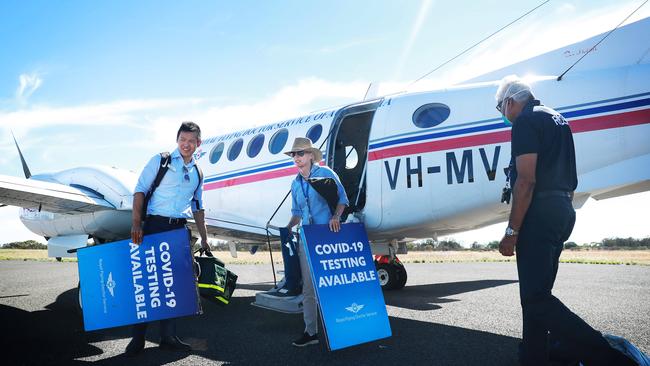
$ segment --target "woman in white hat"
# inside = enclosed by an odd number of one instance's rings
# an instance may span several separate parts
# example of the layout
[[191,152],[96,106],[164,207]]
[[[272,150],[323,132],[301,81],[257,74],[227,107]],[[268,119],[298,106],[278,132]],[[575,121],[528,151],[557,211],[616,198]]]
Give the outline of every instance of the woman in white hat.
[[[337,233],[340,229],[340,221],[341,215],[349,202],[344,189],[337,174],[328,167],[319,164],[322,159],[322,151],[312,146],[312,141],[308,138],[299,137],[294,140],[292,149],[284,154],[292,157],[299,172],[291,184],[292,202],[292,216],[287,226],[289,230],[299,223],[308,224],[329,224],[330,230]],[[313,285],[305,254],[303,252],[302,245],[298,245],[298,251],[303,281],[303,317],[305,324],[304,334],[292,343],[296,348],[318,343],[317,314],[317,307]],[[333,178],[336,183],[338,194],[338,201],[333,214],[327,201],[317,192],[311,186],[308,181],[309,178]]]

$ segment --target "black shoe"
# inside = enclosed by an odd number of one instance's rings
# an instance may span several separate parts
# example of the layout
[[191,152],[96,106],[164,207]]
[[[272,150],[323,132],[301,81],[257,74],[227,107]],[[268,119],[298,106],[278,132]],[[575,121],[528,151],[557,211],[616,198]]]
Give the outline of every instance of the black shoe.
[[144,349],[145,342],[144,338],[134,337],[129,343],[126,348],[125,353],[126,357],[134,357]]
[[178,337],[174,336],[172,337],[166,337],[162,338],[158,348],[173,351],[188,352],[192,350],[190,345],[181,341]]
[[292,342],[292,345],[296,347],[304,347],[310,345],[318,344],[319,343],[318,334],[315,334],[311,336],[306,332],[302,335],[302,337]]

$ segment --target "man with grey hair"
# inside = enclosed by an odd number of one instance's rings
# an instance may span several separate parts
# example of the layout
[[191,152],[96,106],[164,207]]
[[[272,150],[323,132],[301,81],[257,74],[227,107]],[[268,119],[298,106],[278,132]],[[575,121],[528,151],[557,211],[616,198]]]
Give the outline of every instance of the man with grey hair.
[[517,248],[517,264],[523,320],[523,343],[520,356],[523,365],[549,365],[549,339],[571,347],[568,353],[563,355],[567,361],[582,361],[592,365],[619,365],[632,364],[629,359],[610,347],[604,337],[571,311],[558,299],[551,294],[558,269],[559,258],[565,242],[571,234],[575,221],[575,212],[572,206],[573,192],[577,186],[577,179],[574,144],[570,127],[562,115],[536,100],[529,85],[512,74],[502,80],[496,94],[497,108],[506,124],[512,126],[512,171],[510,178],[513,189],[513,199],[508,226],[500,243],[499,250],[504,256],[512,256]]

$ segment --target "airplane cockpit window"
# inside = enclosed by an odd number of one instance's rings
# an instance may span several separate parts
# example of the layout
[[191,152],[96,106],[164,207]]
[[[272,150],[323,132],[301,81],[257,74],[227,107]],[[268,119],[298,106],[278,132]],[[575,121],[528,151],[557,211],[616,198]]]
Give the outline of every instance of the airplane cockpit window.
[[224,143],[222,142],[213,147],[210,153],[209,159],[211,164],[215,164],[218,162],[222,155],[224,150]]
[[239,155],[243,146],[243,139],[239,138],[232,143],[228,150],[228,155],[227,153],[228,158],[230,161],[234,161]]
[[426,128],[433,127],[442,123],[449,117],[450,113],[450,109],[447,105],[440,103],[431,103],[420,106],[413,114],[412,120],[415,126],[422,128]]
[[312,143],[316,143],[319,138],[321,137],[323,129],[321,124],[317,124],[313,126],[307,131],[306,137],[310,139]]
[[268,147],[270,152],[273,154],[277,154],[283,150],[286,144],[288,137],[288,129],[282,129],[272,134],[274,135],[270,138]]
[[264,143],[265,136],[263,134],[259,134],[252,138],[247,147],[247,155],[251,158],[253,158],[257,156],[261,150]]

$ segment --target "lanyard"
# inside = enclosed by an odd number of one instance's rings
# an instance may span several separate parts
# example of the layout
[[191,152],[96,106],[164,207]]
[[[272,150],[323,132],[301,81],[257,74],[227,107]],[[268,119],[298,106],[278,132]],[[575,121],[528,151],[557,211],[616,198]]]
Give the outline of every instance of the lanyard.
[[[310,207],[308,194],[309,190],[309,184],[307,180],[301,175],[300,176],[301,180],[300,181],[300,186],[304,197],[306,202],[309,221],[309,224],[312,224],[312,217]],[[304,184],[305,184],[307,185],[306,189]],[[310,171],[310,175],[311,177],[311,173]]]

